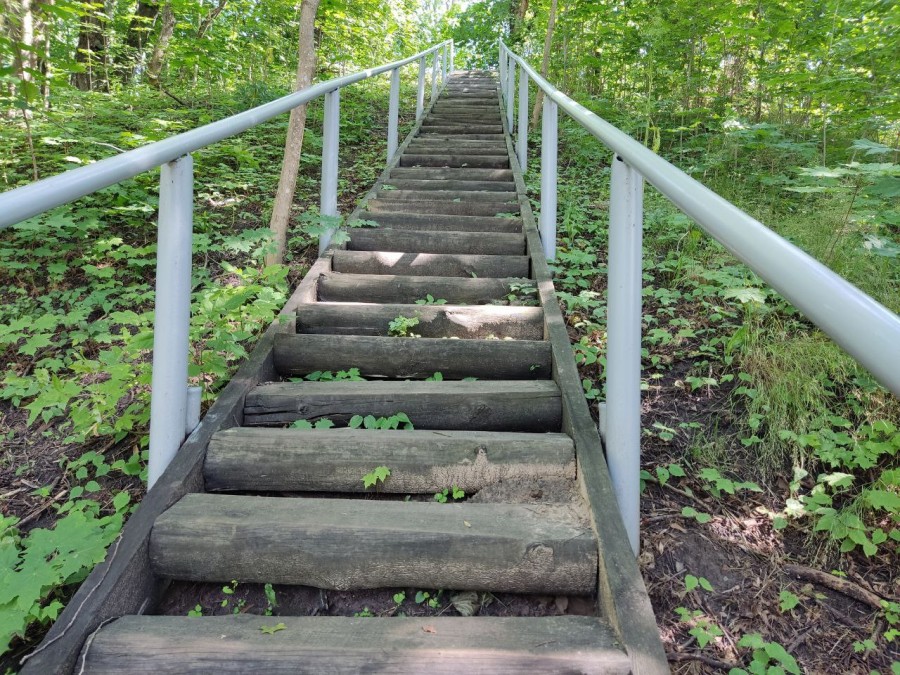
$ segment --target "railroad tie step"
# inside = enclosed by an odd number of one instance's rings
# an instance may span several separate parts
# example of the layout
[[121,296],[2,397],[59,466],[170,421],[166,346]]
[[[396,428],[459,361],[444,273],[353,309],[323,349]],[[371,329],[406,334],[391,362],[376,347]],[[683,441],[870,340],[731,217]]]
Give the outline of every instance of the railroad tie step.
[[355,229],[350,232],[347,246],[348,250],[371,251],[401,251],[419,253],[440,253],[502,255],[521,255],[525,253],[525,238],[523,233],[480,232],[475,236],[471,232],[398,230],[378,228],[380,229]]
[[362,377],[375,378],[420,379],[432,377],[439,372],[445,381],[474,377],[484,380],[547,379],[551,377],[551,351],[549,342],[537,340],[449,340],[438,338],[404,338],[377,336],[296,334],[278,333],[274,342],[274,363],[277,372],[283,376],[304,376],[319,371],[339,372],[356,368]]
[[[493,157],[508,157],[507,148],[498,146],[470,147],[458,147],[451,141],[443,141],[436,143],[416,143],[408,146],[405,153],[402,157],[415,156],[433,158],[454,155],[464,155],[468,157],[488,158]],[[474,167],[449,167],[458,169],[473,168],[499,168],[497,167]],[[509,167],[498,167],[508,169]]]
[[[380,200],[403,201],[431,201],[436,200],[454,202],[478,202],[482,201],[493,202],[502,201],[508,203],[517,203],[517,194],[513,191],[483,191],[467,189],[447,189],[435,185],[435,189],[398,189],[394,184],[390,188],[384,187],[376,192],[376,198]],[[386,184],[392,184],[392,180],[387,180]],[[397,178],[393,180],[405,180],[404,178]]]
[[[616,675],[630,672],[630,663],[611,628],[600,618],[571,616],[512,618],[489,617],[367,618],[323,617],[262,617],[242,614],[216,617],[124,616],[101,628],[84,650],[82,673],[93,675],[118,675],[124,672],[182,673],[211,672],[227,674],[262,673],[281,675],[332,673],[382,672],[398,675],[455,675],[462,672],[484,675],[553,674]],[[263,625],[281,624],[275,636],[260,630]]]
[[360,274],[381,274],[392,275],[474,277],[528,277],[531,260],[526,256],[429,253],[343,250],[339,249],[334,251],[332,259],[332,269],[337,272]]
[[508,169],[510,165],[507,153],[496,155],[470,154],[416,154],[406,153],[400,157],[400,167],[429,167],[472,168],[489,168]]
[[302,585],[334,590],[405,587],[559,594],[591,594],[596,588],[598,561],[596,541],[580,510],[568,505],[547,506],[470,503],[453,504],[349,499],[286,498],[195,493],[184,496],[157,519],[150,535],[149,558],[154,571],[162,577],[190,581],[230,581]]
[[[522,218],[518,216],[510,217],[477,216],[405,213],[400,214],[371,212],[365,214],[365,220],[372,221],[382,226],[396,229],[441,231],[498,232],[514,233],[522,231]],[[452,181],[392,181],[392,183],[425,182],[432,182],[438,184],[446,184]],[[494,183],[500,185],[505,183]]]
[[[515,195],[511,198],[516,199],[515,183],[510,181],[452,180],[413,180],[402,178],[392,178],[387,180],[379,193],[379,197],[392,189],[407,191],[430,191],[453,192],[461,191],[472,192],[502,192],[507,199],[510,194]],[[389,184],[390,188],[384,189]]]
[[487,338],[529,340],[544,340],[543,310],[539,307],[491,305],[453,305],[381,304],[330,302],[303,303],[297,308],[296,327],[298,333],[385,336],[395,334],[440,338]]
[[[507,214],[519,215],[520,211],[519,205],[514,202],[455,202],[443,200],[425,200],[415,203],[396,200],[383,200],[375,198],[367,201],[367,208],[369,212],[378,213],[411,213],[445,215],[462,215],[495,217],[501,214],[504,218]],[[424,178],[437,178],[426,174],[419,174]],[[407,177],[415,177],[415,175],[407,175]],[[411,171],[425,171],[416,169]]]
[[[360,493],[371,492],[431,495],[453,485],[470,495],[490,485],[506,479],[550,478],[575,480],[575,459],[573,442],[566,434],[540,434],[430,430],[315,430],[236,427],[216,434],[211,439],[204,466],[206,491],[264,491]],[[391,474],[374,488],[366,488],[362,478],[378,466],[389,466]]]
[[399,412],[405,413],[415,428],[433,429],[532,432],[557,431],[561,428],[561,394],[555,382],[546,380],[410,381],[381,381],[277,382],[259,385],[248,392],[244,406],[244,425],[249,426],[289,424],[301,419],[312,421],[326,418],[339,426],[346,426],[353,416],[391,417]]
[[323,301],[407,304],[433,304],[476,305],[493,303],[527,304],[525,300],[535,301],[537,288],[534,282],[524,277],[487,277],[433,276],[425,277],[382,274],[352,274],[333,272],[320,275],[317,288],[318,299]]
[[509,182],[513,180],[513,174],[510,169],[461,167],[418,168],[402,167],[396,167],[390,170],[390,177],[398,178],[457,180],[496,180],[504,182]]

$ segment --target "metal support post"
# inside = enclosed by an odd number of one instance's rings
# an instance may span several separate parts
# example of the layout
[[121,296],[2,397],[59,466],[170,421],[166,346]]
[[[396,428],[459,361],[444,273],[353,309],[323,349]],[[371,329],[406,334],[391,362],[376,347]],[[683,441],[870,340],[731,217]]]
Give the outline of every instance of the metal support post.
[[516,63],[510,58],[506,71],[506,107],[508,132],[512,134],[514,130],[513,126],[514,122],[514,117],[513,113],[514,107],[514,87],[516,76]]
[[455,67],[455,44],[452,39],[449,44],[449,75],[453,74]]
[[436,98],[438,89],[438,83],[437,76],[439,64],[439,54],[437,50],[433,54],[433,61],[431,75],[431,102],[433,103]]
[[449,44],[445,42],[442,52],[441,77],[441,81],[442,85],[446,85],[449,57]]
[[[320,214],[324,216],[338,216],[337,199],[338,165],[339,132],[340,120],[340,89],[335,89],[325,94],[321,180],[320,209]],[[334,232],[333,228],[319,237],[319,255],[323,253],[329,244]]]
[[529,95],[528,88],[529,79],[527,73],[522,69],[519,75],[518,100],[518,124],[517,147],[517,154],[522,174],[524,175],[527,171],[527,153],[528,131],[529,120],[528,99]]
[[148,482],[148,489],[152,487],[168,466],[185,438],[188,390],[188,370],[191,281],[193,182],[193,161],[189,154],[161,166],[159,206],[151,400]]
[[499,81],[501,98],[505,99],[506,66],[507,62],[505,50],[505,46],[499,41]]
[[424,109],[424,93],[425,89],[426,61],[425,56],[422,56],[419,60],[419,67],[417,91],[416,106],[416,119],[417,123],[421,119]]
[[400,71],[398,67],[391,71],[390,84],[389,110],[387,148],[387,162],[390,163],[396,152],[398,145],[398,128],[399,106],[400,82]]
[[539,225],[541,238],[545,255],[548,261],[554,261],[556,252],[557,185],[557,145],[558,123],[558,104],[546,95],[543,100],[542,112],[541,175],[541,195]]
[[618,157],[612,160],[609,230],[607,340],[606,395],[607,412],[606,435],[606,456],[619,508],[633,550],[637,555],[639,544],[640,502],[641,368],[641,312],[643,176]]

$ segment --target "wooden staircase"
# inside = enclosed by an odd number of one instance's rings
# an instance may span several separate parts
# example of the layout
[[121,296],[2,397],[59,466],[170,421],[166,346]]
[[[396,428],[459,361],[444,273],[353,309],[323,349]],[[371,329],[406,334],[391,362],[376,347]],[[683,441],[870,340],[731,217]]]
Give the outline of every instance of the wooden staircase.
[[[120,672],[413,673],[577,673],[666,672],[666,664],[645,590],[618,517],[596,429],[589,415],[523,184],[501,116],[496,80],[489,73],[457,73],[350,220],[349,238],[318,260],[275,323],[141,507],[111,558],[88,579],[66,612],[79,608],[70,631],[53,628],[46,651],[28,663],[24,672]],[[596,597],[597,616],[368,618],[323,616],[152,616],[168,580],[274,583],[338,590],[418,588]],[[490,487],[502,483],[513,487],[537,479],[569,484],[571,498],[553,501],[493,499]],[[405,412],[416,430],[348,429],[352,416],[387,417]],[[358,369],[365,381],[306,381],[310,372]],[[456,503],[436,503],[431,495],[453,485],[476,497]],[[364,490],[362,476],[381,465],[392,471],[384,482]],[[300,429],[286,425],[328,418],[333,429]],[[275,636],[263,633],[260,625],[277,621],[285,625]],[[390,329],[397,317],[412,319],[404,330]]]

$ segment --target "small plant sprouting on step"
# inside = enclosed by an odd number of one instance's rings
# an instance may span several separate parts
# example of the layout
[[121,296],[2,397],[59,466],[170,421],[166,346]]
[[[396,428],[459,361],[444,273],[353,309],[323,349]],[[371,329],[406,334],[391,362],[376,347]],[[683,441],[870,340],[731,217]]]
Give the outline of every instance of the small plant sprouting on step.
[[282,622],[271,626],[265,625],[260,625],[260,630],[263,634],[272,635],[278,632],[286,629],[286,625]]
[[380,466],[363,476],[362,481],[366,489],[373,486],[377,486],[379,481],[383,484],[387,477],[391,476],[391,469],[385,466]]
[[364,417],[360,415],[354,415],[348,422],[349,427],[355,429],[363,428],[367,430],[414,430],[412,422],[406,414],[401,411],[389,417],[382,417],[376,418],[372,415],[368,415]]
[[289,428],[313,430],[311,429],[319,430],[328,429],[335,426],[334,422],[327,418],[322,418],[313,423],[307,420],[301,419],[294,421]]
[[350,368],[346,370],[340,370],[335,372],[329,371],[315,371],[308,374],[301,379],[299,378],[291,381],[364,381],[364,377],[361,377],[359,368]]
[[264,592],[267,602],[267,606],[264,613],[265,616],[272,616],[274,610],[277,606],[276,594],[273,586],[270,582],[264,585]]
[[446,503],[449,497],[456,501],[465,498],[465,492],[461,489],[454,485],[450,488],[446,488],[441,491],[434,494],[435,501],[442,503]]
[[368,607],[364,607],[360,612],[355,612],[353,616],[361,618],[370,618],[376,616]]
[[420,337],[419,335],[411,333],[410,330],[420,323],[419,319],[415,317],[407,317],[400,315],[389,322],[388,331],[388,336],[399,337]]
[[443,381],[443,377],[442,373],[438,371],[439,372],[436,372],[431,376],[425,379],[425,381]]
[[521,214],[517,214],[512,212],[498,212],[500,213],[496,213],[494,217],[505,218],[519,218]]
[[435,609],[440,606],[440,597],[443,591],[440,590],[432,597],[430,593],[426,591],[417,591],[415,598],[415,602],[418,604],[427,604],[430,608]]
[[399,606],[406,600],[406,593],[402,591],[394,594],[393,599],[394,603]]
[[201,604],[197,604],[194,608],[188,611],[187,616],[190,617],[203,617],[203,609]]
[[539,305],[539,301],[537,296],[538,290],[536,286],[530,283],[524,283],[514,282],[509,284],[509,293],[506,297],[510,305],[535,306]]
[[426,298],[417,300],[416,299],[415,304],[420,305],[442,305],[447,304],[447,299],[436,299],[430,294],[426,294]]

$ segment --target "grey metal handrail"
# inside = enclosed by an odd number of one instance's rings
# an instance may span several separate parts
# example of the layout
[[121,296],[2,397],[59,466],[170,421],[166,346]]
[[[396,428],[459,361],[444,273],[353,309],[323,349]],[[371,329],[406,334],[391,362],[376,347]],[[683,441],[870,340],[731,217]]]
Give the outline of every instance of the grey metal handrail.
[[[386,72],[391,72],[387,161],[391,161],[398,148],[399,68],[414,62],[419,62],[416,121],[423,115],[426,58],[432,54],[432,101],[437,95],[439,74],[442,85],[453,68],[454,46],[450,39],[410,57],[318,84],[232,116],[122,154],[39,181],[0,194],[0,230],[157,167],[161,167],[158,228],[148,487],[152,487],[198,422],[199,394],[187,387],[190,312],[193,181],[192,152],[239,133],[319,97],[325,95],[320,213],[337,216],[337,186],[339,129],[339,89]],[[320,253],[328,244],[330,233],[320,238]]]
[[[513,133],[513,88],[518,64],[520,75],[520,107],[517,155],[525,172],[528,139],[521,104],[527,108],[527,82],[531,79],[545,94],[542,134],[541,234],[549,260],[555,256],[557,106],[613,151],[611,181],[608,269],[606,454],[623,519],[635,552],[638,544],[640,448],[640,358],[642,195],[644,178],[694,220],[704,230],[788,300],[900,398],[900,317],[755,219],[557,89],[500,41],[501,88],[507,105],[507,125]],[[545,199],[549,208],[545,221]]]

